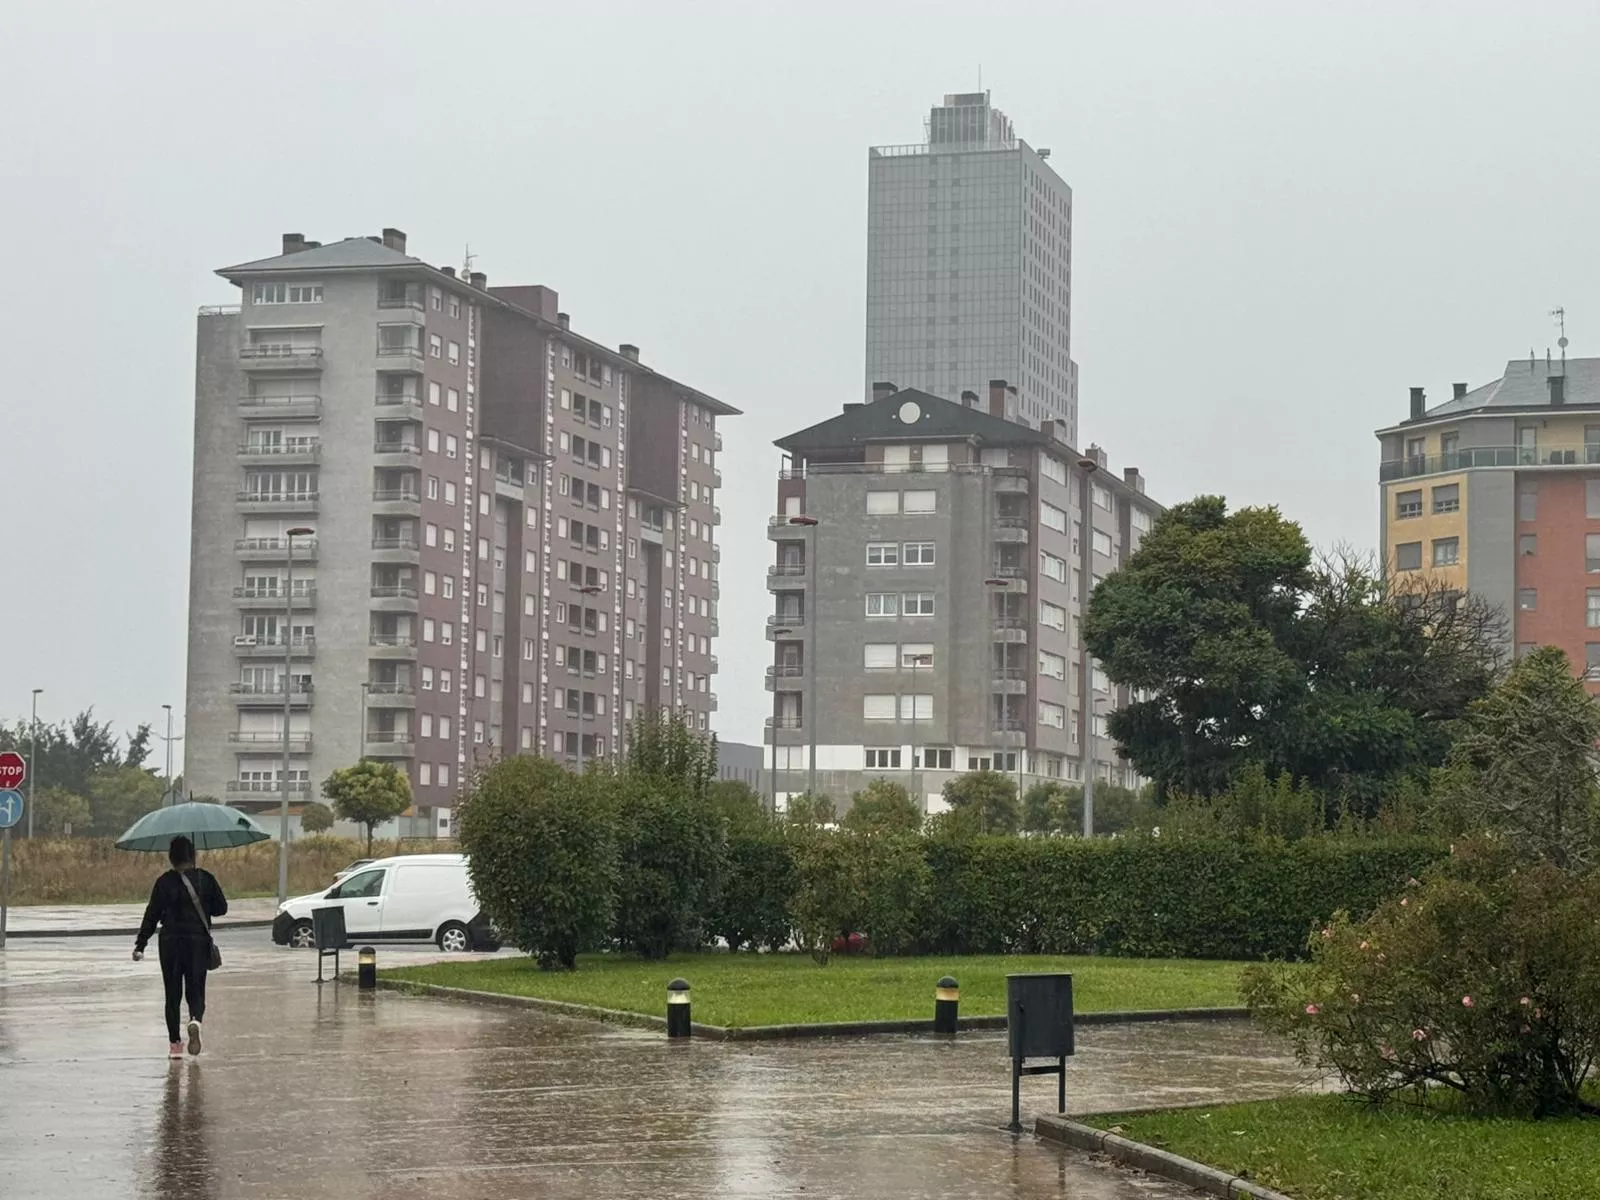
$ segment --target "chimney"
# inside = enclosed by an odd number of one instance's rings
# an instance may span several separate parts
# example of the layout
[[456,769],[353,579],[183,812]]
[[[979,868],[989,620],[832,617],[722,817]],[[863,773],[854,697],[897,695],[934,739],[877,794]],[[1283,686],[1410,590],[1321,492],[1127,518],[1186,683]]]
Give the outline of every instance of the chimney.
[[1565,375],[1551,374],[1547,378],[1551,406],[1562,406],[1565,402]]
[[1410,387],[1410,420],[1419,420],[1424,416],[1426,403],[1425,389],[1421,387]]
[[480,290],[486,290],[486,276],[485,272],[475,271],[470,273],[468,278],[471,286]]
[[961,404],[966,407],[976,407],[978,404],[978,397],[976,393],[970,390],[963,390],[960,394]]
[[1465,382],[1457,382],[1452,384],[1453,392],[1453,398],[1458,400],[1464,397],[1468,390],[1468,384]]
[[406,235],[403,231],[390,227],[382,229],[382,242],[384,246],[402,253],[406,251]]
[[442,266],[440,269],[444,275],[451,278],[455,278],[455,269],[450,266]]
[[1089,458],[1096,463],[1098,469],[1103,470],[1107,469],[1108,459],[1107,452],[1096,444],[1091,443],[1088,447],[1086,453]]
[[895,383],[886,381],[874,381],[871,386],[873,402],[880,401],[896,394],[899,389]]
[[559,326],[562,330],[566,330],[570,329],[570,317],[568,313],[564,312],[557,312],[557,321]]
[[639,348],[632,344],[624,343],[619,345],[619,352],[623,358],[636,363],[639,361]]
[[1142,475],[1137,467],[1126,467],[1123,471],[1123,477],[1125,484],[1141,494],[1145,491]]
[[991,379],[988,384],[989,393],[988,408],[990,415],[1004,419],[1006,413],[1006,394],[1010,390],[1007,381],[1002,379]]
[[308,248],[303,233],[283,233],[282,238],[282,255],[289,255],[298,253]]

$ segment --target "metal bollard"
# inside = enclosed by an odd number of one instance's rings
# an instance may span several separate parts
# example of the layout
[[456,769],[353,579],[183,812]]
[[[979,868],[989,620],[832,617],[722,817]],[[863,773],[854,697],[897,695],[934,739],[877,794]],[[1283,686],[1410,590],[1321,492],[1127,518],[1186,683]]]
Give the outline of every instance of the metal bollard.
[[670,1039],[691,1037],[691,1015],[690,984],[681,977],[672,980],[667,986],[667,1035]]
[[375,949],[369,945],[361,948],[358,953],[358,989],[363,991],[376,989],[376,956]]
[[941,978],[936,985],[935,998],[934,1032],[940,1034],[954,1034],[958,1031],[959,991],[957,980],[953,977],[948,975]]

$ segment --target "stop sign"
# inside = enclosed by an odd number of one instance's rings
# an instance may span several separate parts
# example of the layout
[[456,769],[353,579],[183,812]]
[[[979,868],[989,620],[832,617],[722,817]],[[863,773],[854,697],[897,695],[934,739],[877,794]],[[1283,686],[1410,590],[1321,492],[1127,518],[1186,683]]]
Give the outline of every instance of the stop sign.
[[19,788],[26,778],[27,772],[27,765],[24,757],[12,750],[0,754],[0,790]]

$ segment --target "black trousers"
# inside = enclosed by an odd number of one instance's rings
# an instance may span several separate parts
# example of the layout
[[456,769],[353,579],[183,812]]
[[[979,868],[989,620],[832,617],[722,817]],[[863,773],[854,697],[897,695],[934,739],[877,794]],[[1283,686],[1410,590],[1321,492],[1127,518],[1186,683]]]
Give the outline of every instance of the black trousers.
[[205,938],[179,935],[159,937],[159,958],[165,993],[165,1018],[170,1042],[180,1041],[180,1001],[186,997],[190,1019],[201,1021],[204,1017],[209,946]]

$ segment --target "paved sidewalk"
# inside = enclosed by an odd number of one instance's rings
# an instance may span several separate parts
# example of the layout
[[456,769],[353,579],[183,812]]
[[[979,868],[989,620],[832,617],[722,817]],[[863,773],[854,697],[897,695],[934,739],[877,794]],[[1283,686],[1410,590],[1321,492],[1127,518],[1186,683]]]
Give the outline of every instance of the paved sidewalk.
[[[0,956],[0,1093],[8,1097],[0,1149],[0,1188],[7,1200],[116,1197],[384,1200],[750,1197],[952,1200],[1175,1200],[1195,1194],[1002,1129],[1009,1115],[1009,1075],[1002,1034],[967,1035],[951,1043],[899,1036],[792,1043],[669,1043],[659,1035],[529,1012],[314,985],[311,955],[271,947],[263,930],[223,932],[224,968],[214,976],[204,1056],[170,1065],[165,1061],[158,977],[149,963],[133,965],[120,944],[93,940],[17,943]],[[1242,1023],[1084,1028],[1068,1079],[1071,1111],[1273,1095],[1300,1085],[1304,1077],[1275,1045]],[[1054,1079],[1025,1080],[1027,1110],[1053,1105]],[[438,952],[383,948],[381,961],[426,961]]]
[[[9,910],[7,925],[9,935],[27,937],[54,937],[111,935],[132,937],[136,934],[144,912],[144,903],[132,904],[70,905],[63,906],[45,905],[13,907]],[[263,924],[270,924],[278,909],[275,897],[230,900],[229,913],[216,922],[217,927]]]

